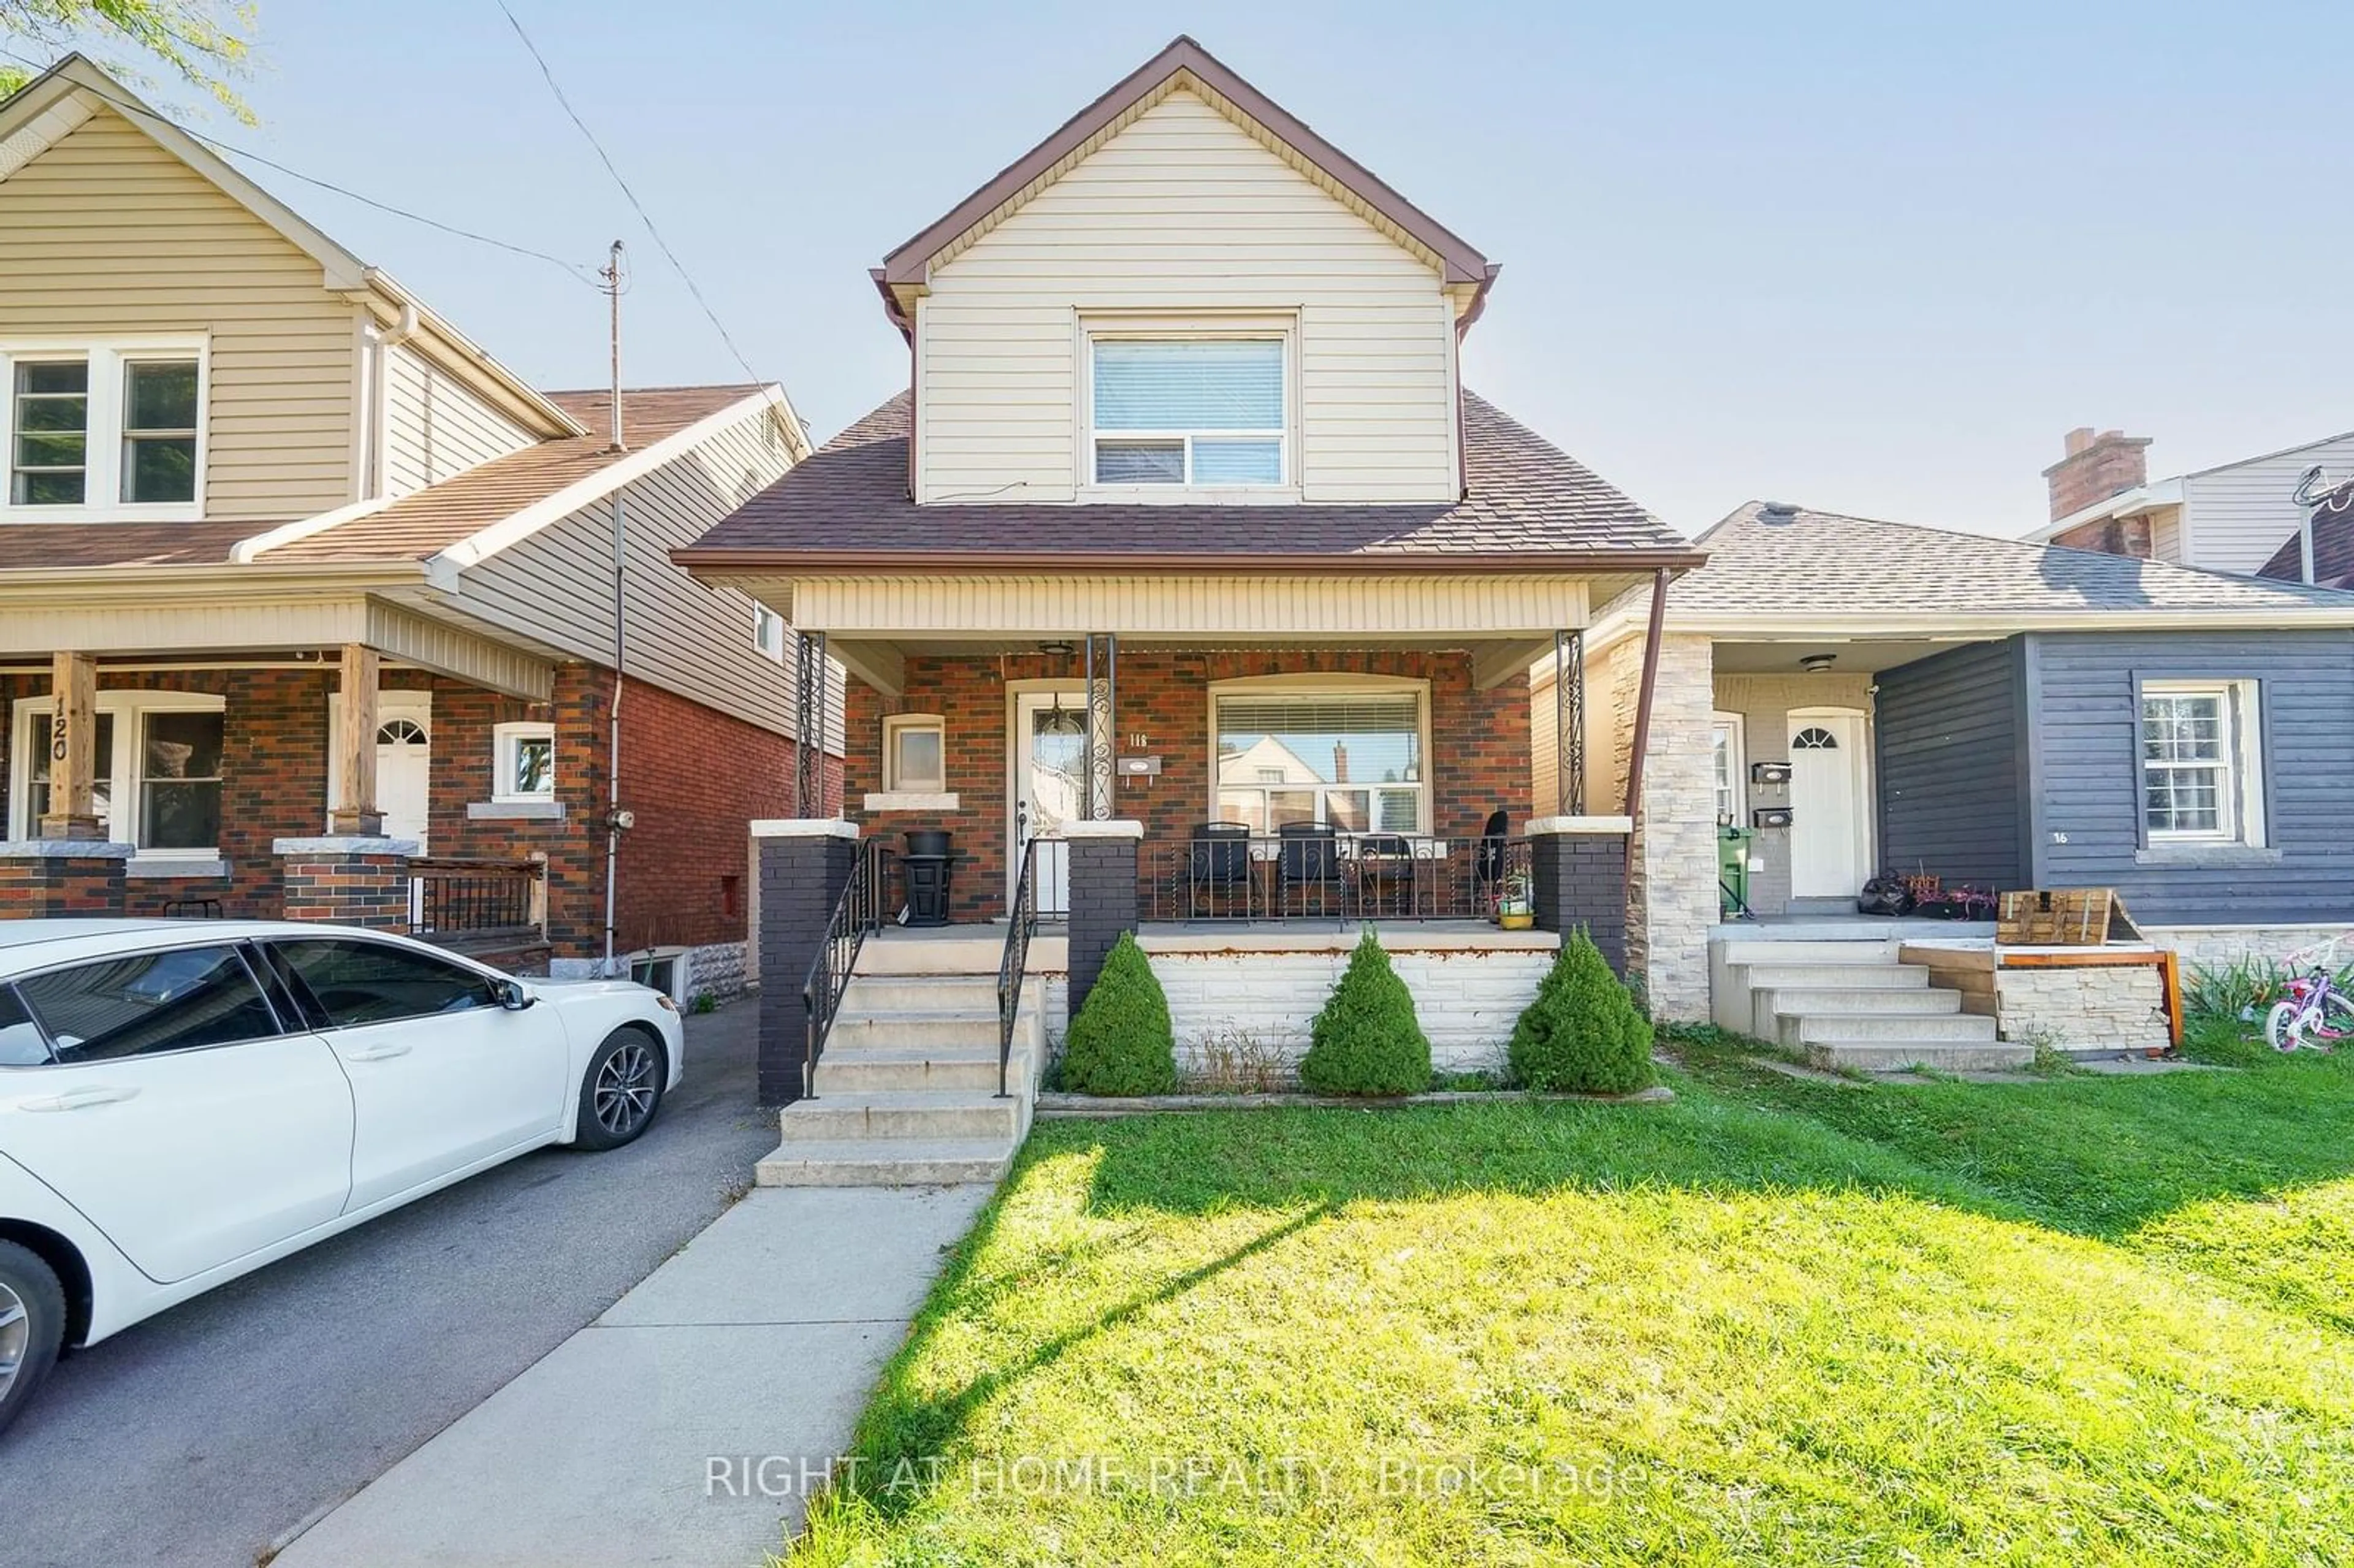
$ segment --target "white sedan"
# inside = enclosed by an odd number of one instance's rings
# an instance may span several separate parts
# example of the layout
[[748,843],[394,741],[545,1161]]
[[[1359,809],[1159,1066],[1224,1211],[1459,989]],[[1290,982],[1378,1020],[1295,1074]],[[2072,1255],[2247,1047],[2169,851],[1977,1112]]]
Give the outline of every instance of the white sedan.
[[0,922],[0,1430],[22,1409],[66,1345],[86,1345],[238,1276],[525,1151],[555,1142],[608,1150],[638,1138],[683,1073],[683,1026],[670,998],[629,981],[518,980],[417,941],[358,928],[270,922],[42,919]]

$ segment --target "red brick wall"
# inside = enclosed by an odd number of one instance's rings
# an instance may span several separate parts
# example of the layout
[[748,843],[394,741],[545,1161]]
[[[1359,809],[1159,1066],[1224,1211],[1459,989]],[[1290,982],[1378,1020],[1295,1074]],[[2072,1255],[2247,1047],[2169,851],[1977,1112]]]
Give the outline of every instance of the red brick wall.
[[[558,667],[553,702],[535,705],[415,671],[387,672],[387,689],[431,689],[433,773],[429,805],[429,849],[435,857],[519,859],[541,853],[548,858],[550,946],[558,957],[590,957],[602,951],[610,672],[578,664]],[[752,818],[792,815],[793,745],[784,737],[634,681],[623,703],[623,804],[636,811],[639,825],[622,838],[620,946],[737,941],[745,937],[747,824]],[[271,841],[325,832],[329,671],[293,669],[101,676],[101,688],[209,692],[225,697],[222,852],[233,869],[228,880],[131,880],[126,895],[128,913],[155,913],[164,898],[217,896],[228,915],[274,918],[283,906],[281,872]],[[491,800],[494,725],[550,721],[557,733],[557,798],[567,810],[563,821],[470,818],[467,805]],[[48,695],[46,676],[0,676],[0,801],[7,799],[14,701]],[[825,771],[834,800],[840,800],[841,765],[830,759]],[[721,879],[738,879],[732,914]]]
[[[1530,708],[1526,680],[1519,677],[1487,691],[1474,688],[1468,653],[1450,652],[1311,650],[1123,651],[1119,655],[1116,724],[1121,753],[1132,752],[1131,736],[1146,735],[1144,751],[1162,758],[1161,777],[1119,780],[1116,814],[1144,821],[1148,842],[1182,840],[1212,814],[1208,686],[1215,682],[1280,673],[1363,673],[1426,679],[1430,683],[1432,756],[1425,761],[1431,782],[1435,832],[1443,836],[1476,836],[1490,810],[1502,808],[1520,824],[1531,811]],[[845,791],[849,813],[896,847],[907,829],[945,828],[956,834],[955,912],[958,918],[981,918],[1002,912],[1006,869],[1007,681],[1082,677],[1078,658],[1011,655],[907,660],[905,696],[890,699],[854,680],[850,691]],[[863,795],[881,789],[882,717],[893,713],[938,713],[946,718],[947,787],[961,798],[957,814],[864,813]]]
[[2065,547],[2148,559],[2153,553],[2149,519],[2137,515],[2133,517],[2099,519],[2052,536],[2052,544]]

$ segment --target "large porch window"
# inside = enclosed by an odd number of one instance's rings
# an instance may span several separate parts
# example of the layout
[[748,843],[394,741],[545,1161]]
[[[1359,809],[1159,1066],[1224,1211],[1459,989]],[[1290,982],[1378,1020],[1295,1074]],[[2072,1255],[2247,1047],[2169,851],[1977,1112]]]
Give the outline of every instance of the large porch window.
[[1320,823],[1341,832],[1427,832],[1431,815],[1424,757],[1426,696],[1419,687],[1412,690],[1343,692],[1289,691],[1214,695],[1217,819],[1247,825],[1254,834],[1274,834],[1288,823]]
[[[143,855],[158,860],[208,860],[219,857],[225,705],[221,697],[181,693],[107,692],[98,694],[94,764],[94,810],[111,841],[133,843]],[[51,767],[46,738],[55,709],[52,699],[18,702],[10,755],[28,760],[11,793],[11,836],[34,838],[51,800]]]

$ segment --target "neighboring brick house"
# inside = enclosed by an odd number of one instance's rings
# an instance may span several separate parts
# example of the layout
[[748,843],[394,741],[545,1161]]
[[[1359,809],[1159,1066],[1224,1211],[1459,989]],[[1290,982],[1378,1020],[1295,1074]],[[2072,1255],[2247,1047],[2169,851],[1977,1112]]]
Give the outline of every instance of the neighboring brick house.
[[[610,800],[635,816],[618,848],[617,954],[663,961],[681,990],[739,984],[749,905],[747,822],[796,812],[799,642],[746,593],[693,580],[667,557],[808,455],[801,422],[773,385],[629,390],[617,428],[610,392],[537,392],[409,295],[143,107],[122,85],[73,57],[0,106],[0,390],[11,430],[0,539],[0,916],[108,902],[130,914],[334,912],[285,890],[366,883],[376,902],[349,905],[454,943],[493,944],[578,971],[604,959]],[[838,791],[840,762],[820,752],[817,780]],[[96,210],[87,192],[101,179],[126,193]],[[615,587],[617,508],[628,567]]]
[[[1485,832],[1500,811],[1516,858],[1531,829],[1606,842],[1606,897],[1591,864],[1536,879],[1585,900],[1576,911],[1617,954],[1625,923],[1623,799],[1532,789],[1530,667],[1566,661],[1595,609],[1698,563],[1691,545],[1622,493],[1460,385],[1458,344],[1483,314],[1499,267],[1184,37],[1181,37],[907,244],[873,273],[886,319],[911,346],[911,385],[673,557],[708,582],[744,588],[814,634],[850,673],[843,807],[865,837],[897,846],[905,831],[952,832],[954,918],[1001,917],[1024,886],[1044,911],[1071,910],[1073,989],[1085,990],[1086,842],[1124,835],[1132,874],[1116,924],[1222,924],[1235,942],[1285,940],[1272,927],[1367,919],[1391,942],[1450,917],[1469,926],[1491,912],[1501,845]],[[909,887],[889,893],[891,910],[921,903]]]
[[[2312,469],[2321,470],[2324,489],[2354,474],[2354,432],[2348,432],[2153,482],[2147,477],[2147,439],[2085,428],[2068,432],[2062,459],[2044,471],[2050,495],[2050,525],[2030,535],[2033,542],[2144,558],[2205,570],[2301,580],[2299,484]],[[2316,581],[2331,581],[2330,574],[2317,571]]]

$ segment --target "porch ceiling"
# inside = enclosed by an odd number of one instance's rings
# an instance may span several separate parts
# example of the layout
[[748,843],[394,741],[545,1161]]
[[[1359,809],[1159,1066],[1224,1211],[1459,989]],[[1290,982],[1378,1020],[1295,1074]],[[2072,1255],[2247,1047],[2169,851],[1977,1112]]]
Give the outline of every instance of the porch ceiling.
[[[1539,635],[1471,638],[1459,633],[1416,636],[1359,634],[1267,634],[1253,637],[1162,637],[1119,634],[1122,650],[1205,650],[1244,647],[1460,650],[1472,655],[1474,684],[1485,690],[1506,683],[1552,653],[1553,633]],[[1078,646],[1085,632],[1056,631],[1015,637],[882,639],[854,636],[829,636],[826,652],[868,685],[895,695],[904,690],[906,660],[911,656],[974,657],[1038,653],[1050,642]]]
[[1712,665],[1718,673],[1796,674],[1807,673],[1800,660],[1826,654],[1833,658],[1828,673],[1873,673],[1904,665],[1956,646],[1999,639],[1999,635],[1956,636],[1911,639],[1847,639],[1836,637],[1794,637],[1758,641],[1713,641]]

